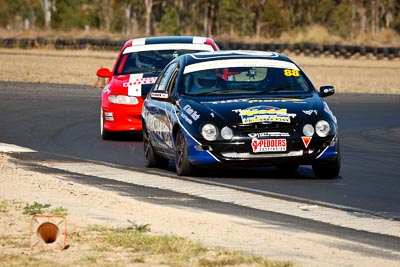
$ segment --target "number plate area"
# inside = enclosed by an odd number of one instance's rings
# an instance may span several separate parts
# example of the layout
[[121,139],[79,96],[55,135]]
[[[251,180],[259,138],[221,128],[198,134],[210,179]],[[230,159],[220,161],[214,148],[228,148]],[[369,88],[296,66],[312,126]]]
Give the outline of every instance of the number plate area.
[[287,150],[287,140],[285,139],[261,139],[253,138],[251,143],[252,151],[253,153],[272,152],[282,152]]

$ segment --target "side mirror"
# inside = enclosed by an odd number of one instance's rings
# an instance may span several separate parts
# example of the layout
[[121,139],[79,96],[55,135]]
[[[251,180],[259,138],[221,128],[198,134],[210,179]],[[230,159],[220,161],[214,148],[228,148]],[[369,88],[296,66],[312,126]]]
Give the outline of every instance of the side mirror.
[[150,96],[153,100],[154,99],[161,101],[170,101],[170,96],[169,96],[167,91],[161,90],[160,91],[156,91],[150,92]]
[[112,76],[112,72],[107,68],[101,68],[97,70],[96,74],[98,77],[105,78],[111,78]]
[[322,97],[325,97],[333,95],[335,93],[335,89],[334,86],[330,85],[325,85],[320,87],[320,91],[319,95]]

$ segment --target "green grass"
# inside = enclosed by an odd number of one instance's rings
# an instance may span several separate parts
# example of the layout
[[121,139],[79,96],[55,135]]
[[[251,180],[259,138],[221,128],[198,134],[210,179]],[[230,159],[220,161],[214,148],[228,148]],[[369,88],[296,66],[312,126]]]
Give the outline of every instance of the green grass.
[[49,210],[49,209],[51,205],[49,204],[43,204],[35,202],[32,204],[27,204],[25,205],[23,214],[28,215],[32,215],[49,213],[51,215],[55,215],[64,216],[68,215],[68,211],[67,209],[63,207],[59,207]]
[[[72,240],[82,242],[88,241],[90,236],[91,243],[95,246],[95,251],[103,253],[122,250],[130,253],[131,263],[160,264],[164,264],[168,266],[207,266],[211,267],[224,266],[257,266],[282,267],[295,266],[290,262],[280,262],[272,261],[259,257],[245,255],[240,252],[222,249],[207,248],[199,242],[196,242],[185,238],[174,236],[160,236],[152,235],[148,233],[138,232],[131,228],[108,228],[97,226],[89,229],[73,237]],[[157,262],[148,262],[150,260]]]
[[50,213],[51,215],[55,215],[66,216],[68,215],[68,210],[65,208],[61,207],[57,207],[57,208],[51,210]]
[[45,213],[45,209],[49,208],[50,206],[50,204],[42,204],[35,202],[32,204],[26,204],[25,208],[24,206],[24,210],[23,214],[28,215],[32,215],[41,214]]
[[132,224],[133,225],[127,228],[128,230],[132,230],[136,232],[142,233],[146,232],[150,232],[149,224],[137,224],[136,222],[128,220],[128,222]]

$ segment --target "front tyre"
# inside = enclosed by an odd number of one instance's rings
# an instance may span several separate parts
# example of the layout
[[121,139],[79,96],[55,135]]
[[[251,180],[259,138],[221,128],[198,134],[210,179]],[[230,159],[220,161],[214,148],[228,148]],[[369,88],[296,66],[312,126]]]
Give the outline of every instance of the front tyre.
[[322,162],[313,164],[312,167],[314,173],[317,178],[322,179],[333,179],[339,176],[341,165],[340,154],[338,150],[338,154],[336,159],[332,161],[328,162]]
[[187,148],[187,146],[185,138],[181,130],[177,133],[176,142],[176,152],[175,159],[176,171],[179,176],[187,176],[191,174],[193,170],[193,168],[190,163],[188,159]]

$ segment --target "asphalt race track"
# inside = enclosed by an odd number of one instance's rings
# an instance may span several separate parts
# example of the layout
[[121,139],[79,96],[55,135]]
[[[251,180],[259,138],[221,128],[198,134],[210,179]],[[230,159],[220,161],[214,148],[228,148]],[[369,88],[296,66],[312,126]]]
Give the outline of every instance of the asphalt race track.
[[[400,95],[379,95],[337,94],[326,99],[339,121],[342,156],[342,168],[341,177],[333,180],[319,180],[314,178],[311,169],[305,166],[300,168],[297,177],[284,177],[271,167],[249,171],[244,170],[222,171],[205,171],[192,180],[211,182],[252,191],[289,198],[296,198],[322,204],[359,210],[400,221]],[[0,123],[0,142],[19,145],[39,151],[70,156],[82,159],[115,164],[128,167],[134,167],[138,170],[144,170],[143,147],[140,135],[123,134],[115,141],[103,141],[100,136],[100,100],[101,90],[92,88],[88,86],[51,84],[0,82],[0,109],[2,116]],[[170,170],[158,170],[166,176],[176,177],[172,164]]]

